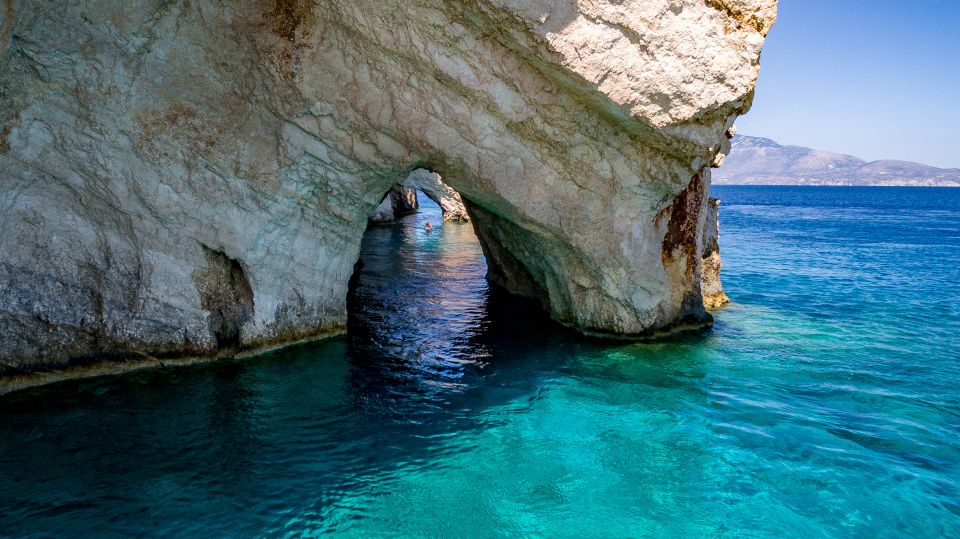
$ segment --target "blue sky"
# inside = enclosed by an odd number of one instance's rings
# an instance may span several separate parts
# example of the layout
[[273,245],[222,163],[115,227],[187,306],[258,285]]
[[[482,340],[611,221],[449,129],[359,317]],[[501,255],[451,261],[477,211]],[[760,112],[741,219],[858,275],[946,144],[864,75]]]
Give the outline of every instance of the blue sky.
[[940,167],[960,167],[960,0],[780,0],[778,21],[769,35],[761,58],[761,73],[753,109],[737,121],[738,133],[772,138],[782,143],[852,154],[868,160],[889,158],[916,161]]

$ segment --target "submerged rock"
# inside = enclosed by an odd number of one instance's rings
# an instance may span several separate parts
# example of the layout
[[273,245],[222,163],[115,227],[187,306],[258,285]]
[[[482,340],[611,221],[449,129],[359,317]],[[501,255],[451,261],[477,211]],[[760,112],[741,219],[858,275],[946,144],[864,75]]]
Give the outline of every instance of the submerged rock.
[[709,323],[700,289],[710,166],[730,145],[724,134],[751,103],[763,38],[775,18],[775,0],[688,0],[532,2],[526,0],[330,2],[228,0],[220,2],[90,0],[86,2],[20,1],[3,5],[0,41],[0,357],[9,373],[51,369],[89,361],[221,354],[344,330],[348,285],[368,218],[387,191],[419,167],[439,172],[467,203],[489,260],[492,281],[541,301],[555,319],[585,332],[635,337]]

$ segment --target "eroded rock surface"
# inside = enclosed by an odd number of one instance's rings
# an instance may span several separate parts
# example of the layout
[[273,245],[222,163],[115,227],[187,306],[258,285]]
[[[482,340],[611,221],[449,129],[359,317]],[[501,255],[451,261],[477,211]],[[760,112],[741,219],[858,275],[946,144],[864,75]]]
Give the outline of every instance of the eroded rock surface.
[[775,0],[591,0],[253,1],[191,2],[184,0],[49,2],[23,0],[2,4],[0,69],[0,359],[9,373],[43,370],[99,358],[207,355],[344,330],[346,292],[368,217],[386,191],[420,167],[436,171],[466,200],[490,259],[492,278],[513,291],[537,297],[557,320],[587,332],[632,336],[662,331],[680,324],[707,325],[701,290],[704,221],[710,182],[709,165],[730,146],[724,133],[751,102],[763,37],[775,18]]
[[703,241],[704,245],[702,263],[702,292],[705,309],[714,310],[729,302],[728,296],[724,293],[720,279],[720,274],[722,267],[719,245],[719,212],[720,200],[715,198],[709,198],[704,222]]
[[395,222],[397,218],[416,212],[419,206],[416,189],[399,185],[394,185],[384,198],[382,202],[377,206],[368,218],[368,223],[373,224],[387,224]]

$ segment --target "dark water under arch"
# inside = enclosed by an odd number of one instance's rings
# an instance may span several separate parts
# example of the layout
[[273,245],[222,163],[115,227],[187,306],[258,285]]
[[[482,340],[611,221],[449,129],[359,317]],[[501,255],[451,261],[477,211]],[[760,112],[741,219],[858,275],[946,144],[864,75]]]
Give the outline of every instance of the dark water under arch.
[[714,333],[702,338],[650,345],[611,344],[585,340],[551,324],[535,306],[492,292],[483,279],[484,259],[468,225],[442,224],[427,234],[421,221],[440,223],[439,209],[423,197],[424,211],[392,227],[373,228],[364,240],[365,267],[355,290],[351,336],[287,349],[253,359],[68,382],[0,397],[0,536],[297,536],[333,530],[359,536],[535,535],[552,536],[960,536],[960,336],[960,190],[719,187],[726,287],[735,303],[718,314]]

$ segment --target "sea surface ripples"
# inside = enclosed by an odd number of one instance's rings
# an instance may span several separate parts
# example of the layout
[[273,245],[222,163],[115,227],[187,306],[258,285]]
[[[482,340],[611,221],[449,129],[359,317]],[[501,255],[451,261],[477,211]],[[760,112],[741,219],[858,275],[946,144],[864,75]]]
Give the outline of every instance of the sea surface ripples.
[[363,266],[350,296],[350,336],[289,348],[253,359],[60,383],[0,397],[0,536],[309,536],[333,531],[349,536],[543,536],[958,537],[960,528],[960,189],[720,187],[724,284],[734,303],[717,313],[715,330],[705,336],[652,344],[610,343],[584,339],[551,323],[537,307],[487,287],[483,255],[469,225],[443,224],[426,233],[421,221],[439,222],[439,209],[427,201],[422,211],[396,225],[369,229],[362,248]]

